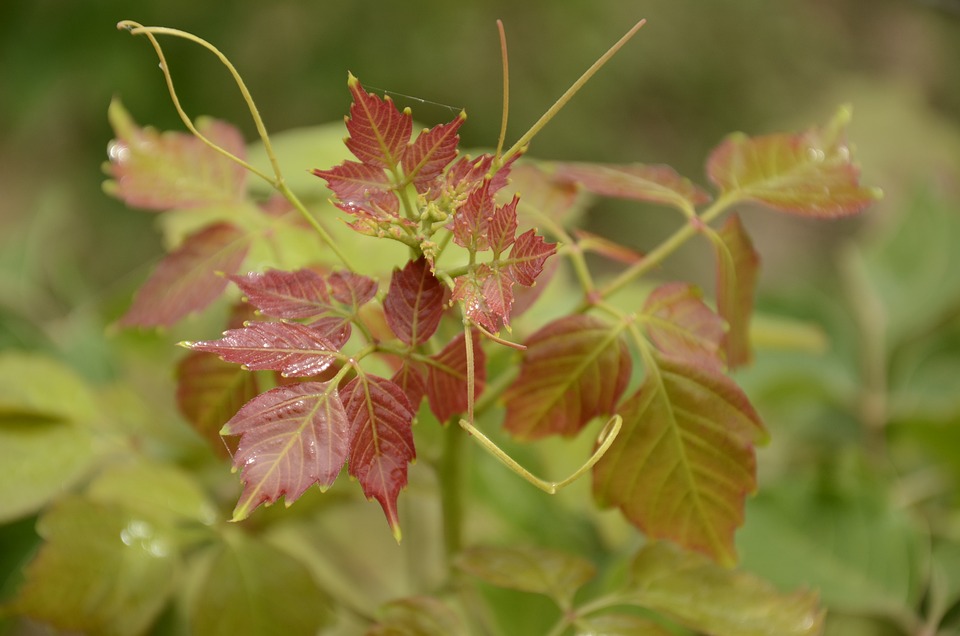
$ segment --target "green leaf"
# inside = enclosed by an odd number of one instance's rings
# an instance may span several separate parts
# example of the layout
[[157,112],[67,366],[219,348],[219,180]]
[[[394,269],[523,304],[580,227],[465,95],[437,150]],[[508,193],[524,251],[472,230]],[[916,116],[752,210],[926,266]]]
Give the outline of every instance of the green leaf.
[[[889,507],[877,494],[867,491],[858,494],[818,493],[810,484],[794,479],[790,483],[774,488],[766,488],[748,507],[748,523],[741,531],[738,544],[743,554],[743,567],[768,579],[779,587],[786,589],[803,585],[819,589],[823,602],[832,608],[854,612],[911,612],[919,594],[918,573],[920,566],[920,538],[907,514]],[[789,555],[789,567],[785,567],[785,555]]]
[[365,636],[463,636],[468,633],[457,615],[445,604],[436,598],[420,596],[400,599],[392,601],[381,608],[379,612],[381,619],[378,624],[366,632]]
[[592,616],[580,619],[577,624],[576,636],[671,636],[674,632],[669,631],[655,622],[637,615],[625,614],[603,614],[598,616]]
[[501,587],[546,595],[555,600],[560,607],[568,607],[577,589],[594,577],[596,570],[593,564],[580,557],[562,552],[539,547],[515,547],[511,548],[489,547],[475,547],[462,552],[455,562],[460,569],[488,583]]
[[678,361],[657,358],[657,366],[651,368],[642,388],[617,409],[623,419],[623,426],[616,440],[594,468],[594,494],[600,506],[619,506],[627,518],[652,538],[670,539],[687,548],[699,550],[725,565],[735,564],[734,530],[743,523],[743,509],[745,497],[756,489],[754,445],[765,440],[766,432],[757,414],[741,390],[725,375],[695,368]]
[[533,334],[527,341],[519,377],[504,395],[507,409],[504,427],[519,439],[535,439],[554,434],[574,436],[595,416],[613,414],[617,402],[625,389],[631,373],[632,363],[628,349],[620,336],[622,326],[608,324],[587,315],[571,315],[554,321]]
[[192,600],[189,618],[192,633],[207,636],[255,636],[277,634],[288,636],[312,636],[331,621],[330,601],[312,578],[306,567],[286,553],[262,541],[248,538],[240,533],[231,533],[227,541],[216,553]]
[[96,403],[88,388],[68,368],[53,360],[38,356],[9,352],[0,356],[0,464],[4,470],[4,479],[0,480],[0,523],[36,512],[58,495],[67,491],[87,473],[95,458],[92,436],[88,426],[96,414]]
[[850,118],[850,110],[843,107],[825,129],[815,128],[801,134],[777,134],[755,137],[749,137],[741,133],[731,135],[712,152],[707,163],[709,179],[720,188],[722,195],[742,200],[752,200],[780,211],[821,218],[845,216],[857,213],[882,196],[879,190],[860,186],[859,169],[852,159],[852,153],[844,139],[844,130]]
[[95,634],[124,636],[144,632],[161,612],[176,585],[180,565],[173,538],[163,526],[140,514],[116,505],[100,504],[72,496],[59,502],[39,520],[38,531],[47,542],[26,569],[26,581],[11,605],[13,611],[61,629]]
[[663,543],[655,543],[643,547],[630,566],[632,601],[644,607],[661,613],[692,629],[714,636],[813,636],[822,633],[824,612],[820,609],[816,593],[805,591],[782,595],[772,585],[753,575],[720,567],[702,556],[682,551]]

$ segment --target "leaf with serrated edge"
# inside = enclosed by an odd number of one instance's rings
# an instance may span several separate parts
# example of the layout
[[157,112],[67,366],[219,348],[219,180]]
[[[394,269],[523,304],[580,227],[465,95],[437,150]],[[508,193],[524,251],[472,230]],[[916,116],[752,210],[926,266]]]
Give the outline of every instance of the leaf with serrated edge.
[[[131,206],[156,210],[222,205],[240,202],[245,197],[246,169],[211,148],[192,135],[178,132],[158,132],[150,128],[139,128],[118,100],[114,100],[109,107],[109,119],[117,137],[108,148],[109,162],[105,168],[114,179],[105,184],[106,191]],[[239,131],[226,123],[202,118],[198,123],[198,130],[215,144],[241,158],[245,156],[245,145]]]
[[688,283],[667,283],[656,288],[646,299],[643,311],[647,332],[651,341],[662,355],[683,361],[696,366],[716,371],[722,371],[725,365],[721,351],[721,342],[725,332],[723,319],[703,303],[699,289]]
[[354,313],[364,304],[373,298],[378,288],[378,282],[368,277],[348,271],[338,271],[331,273],[328,279],[332,296],[340,302],[350,307]]
[[324,491],[333,484],[347,458],[350,424],[335,385],[323,382],[303,382],[270,390],[251,400],[224,425],[221,435],[240,435],[239,445],[233,459],[234,467],[241,469],[244,488],[233,514],[234,522],[244,519],[262,503],[273,504],[283,494],[286,505],[290,505],[315,483]]
[[466,114],[462,112],[452,121],[421,132],[416,139],[405,151],[401,161],[404,177],[412,182],[417,192],[424,193],[432,183],[456,157],[459,138],[457,132],[466,118]]
[[670,539],[687,548],[705,553],[724,565],[735,565],[734,530],[742,524],[745,497],[756,490],[754,445],[766,441],[766,432],[758,416],[742,391],[727,376],[667,359],[657,358],[642,387],[616,410],[623,418],[622,430],[607,452],[594,467],[594,496],[601,506],[619,506],[628,520],[652,538]]
[[510,269],[491,268],[488,264],[482,264],[473,271],[460,277],[456,281],[452,297],[453,301],[462,303],[466,315],[471,321],[492,332],[498,332],[502,324],[508,327],[513,299],[512,288],[515,282],[510,274]]
[[455,243],[472,251],[484,251],[489,249],[488,234],[488,224],[494,213],[494,201],[490,188],[490,181],[486,180],[478,187],[469,193],[464,203],[458,208],[453,224],[453,239]]
[[583,163],[559,163],[556,168],[555,176],[559,181],[579,184],[590,192],[604,196],[661,203],[684,209],[707,202],[711,199],[708,193],[677,173],[673,168],[663,165],[628,164],[624,165]]
[[597,571],[593,564],[579,556],[541,547],[476,547],[463,551],[455,561],[458,568],[492,585],[545,595],[558,601],[561,606],[568,605],[577,589],[594,577]]
[[244,404],[259,394],[260,390],[255,375],[233,364],[223,361],[214,354],[198,351],[192,352],[181,360],[176,369],[177,385],[176,397],[178,409],[192,426],[208,443],[213,450],[224,457],[228,454],[219,433],[223,423],[236,413]]
[[542,271],[547,258],[556,252],[556,244],[547,244],[543,237],[536,234],[535,230],[531,229],[517,237],[511,249],[508,261],[510,265],[510,273],[516,282],[525,286],[532,286]]
[[444,310],[443,301],[445,288],[432,272],[426,260],[422,258],[409,261],[403,269],[394,269],[389,289],[383,301],[384,315],[387,323],[395,335],[407,344],[416,345],[426,342],[437,329]]
[[620,335],[622,327],[605,323],[591,316],[571,315],[556,320],[533,334],[527,341],[519,376],[504,396],[507,408],[504,427],[518,439],[530,440],[556,434],[567,436],[575,436],[593,417],[613,414],[630,377],[632,366],[630,354]]
[[389,97],[382,99],[377,95],[365,92],[358,79],[349,73],[348,86],[354,99],[346,123],[349,136],[345,141],[347,148],[364,164],[390,170],[397,166],[410,140],[412,129],[412,118],[409,112],[400,112]]
[[718,313],[727,321],[728,329],[723,339],[723,345],[729,367],[734,368],[748,364],[752,358],[749,330],[754,303],[754,295],[759,269],[759,257],[738,215],[731,215],[717,233],[720,243],[715,246],[717,276],[716,280]]
[[822,633],[825,612],[820,607],[816,592],[802,591],[786,594],[779,592],[769,583],[753,575],[720,567],[700,555],[681,551],[665,543],[660,542],[648,545],[641,549],[631,565],[628,597],[632,602],[670,617],[685,627],[714,636],[817,636]]
[[307,268],[294,271],[268,270],[262,273],[250,273],[227,277],[240,288],[245,298],[261,312],[266,315],[279,318],[297,319],[314,317],[329,311],[331,307],[326,280],[318,273]]
[[380,167],[345,160],[343,163],[328,170],[314,170],[313,174],[324,179],[336,198],[338,207],[351,214],[362,212],[375,217],[390,216],[398,216],[399,202],[396,194],[392,189],[387,173]]
[[517,216],[517,206],[520,199],[515,195],[509,203],[496,207],[493,214],[488,221],[487,228],[488,240],[494,259],[499,259],[501,254],[513,245],[515,241],[518,223]]
[[[431,362],[428,366],[428,373],[426,389],[431,410],[440,422],[446,422],[452,416],[466,412],[468,395],[467,378],[466,340],[464,334],[458,334],[442,351],[431,357]],[[473,329],[472,334],[474,361],[474,398],[482,393],[486,379],[486,356],[481,346],[478,332]]]
[[138,291],[130,308],[118,323],[123,326],[162,327],[171,326],[192,313],[204,309],[220,296],[229,282],[222,274],[234,274],[240,267],[250,246],[250,237],[228,223],[217,223],[189,236],[178,248],[163,259]]
[[708,176],[724,195],[733,195],[743,200],[751,200],[784,212],[814,217],[839,217],[858,213],[881,196],[879,190],[861,186],[859,182],[859,167],[853,162],[852,153],[844,138],[844,130],[850,118],[849,109],[840,110],[825,129],[815,128],[800,134],[776,134],[752,137],[739,133],[729,136],[710,155],[707,165]]
[[349,382],[341,391],[345,412],[351,428],[349,473],[358,480],[366,496],[379,502],[397,541],[401,538],[396,498],[407,483],[407,466],[416,456],[412,431],[412,423],[415,413],[401,388],[389,380],[363,373]]
[[253,322],[241,328],[225,331],[223,339],[212,341],[184,342],[185,346],[196,351],[204,351],[216,354],[226,361],[242,365],[249,370],[275,370],[287,377],[305,377],[318,375],[327,369],[337,356],[338,348],[322,330],[298,323],[274,322]]

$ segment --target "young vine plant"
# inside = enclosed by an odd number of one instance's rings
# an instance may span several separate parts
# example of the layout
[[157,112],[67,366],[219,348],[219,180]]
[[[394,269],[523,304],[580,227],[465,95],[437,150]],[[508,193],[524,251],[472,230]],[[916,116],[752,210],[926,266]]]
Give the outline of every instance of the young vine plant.
[[[288,507],[310,487],[331,488],[344,468],[381,507],[396,540],[402,539],[397,502],[417,453],[414,431],[418,413],[429,413],[453,435],[471,436],[512,471],[550,493],[589,473],[597,506],[615,507],[650,539],[666,539],[726,566],[735,564],[734,532],[743,522],[745,498],[756,490],[755,449],[768,435],[760,416],[727,372],[751,360],[750,323],[759,258],[735,209],[748,204],[805,217],[830,219],[859,213],[880,195],[862,184],[844,135],[850,109],[843,108],[828,124],[796,134],[731,135],[712,151],[705,166],[712,193],[664,165],[534,162],[524,157],[531,140],[568,100],[644,23],[639,23],[614,46],[516,143],[504,150],[507,104],[505,43],[503,127],[496,151],[472,157],[457,150],[465,114],[415,134],[412,113],[365,89],[351,73],[346,84],[352,98],[344,143],[352,158],[332,166],[310,166],[335,205],[308,207],[288,186],[262,120],[239,74],[218,50],[193,34],[123,21],[119,26],[149,39],[158,55],[174,103],[190,133],[158,131],[137,125],[117,101],[109,113],[116,137],[110,146],[107,191],[131,206],[162,213],[178,240],[140,289],[119,324],[131,327],[170,327],[225,296],[242,296],[222,337],[181,343],[190,351],[178,368],[178,397],[185,416],[205,435],[226,437],[244,487],[232,515],[237,522],[283,497]],[[267,172],[250,164],[239,130],[221,121],[191,119],[182,109],[157,35],[184,37],[214,52],[233,74],[252,115],[271,165]],[[570,212],[583,192],[662,205],[678,212],[679,229],[643,256],[607,238],[569,228]],[[518,442],[579,435],[585,428],[600,429],[593,454],[569,478],[553,483],[530,474],[477,427],[476,415],[497,402],[505,406],[503,429]],[[660,282],[643,298],[612,302],[694,237],[705,237],[716,262],[716,295],[712,304],[687,282]],[[526,310],[536,319],[538,294],[559,277],[561,260],[583,290],[578,304],[523,333],[511,330],[512,321]],[[329,228],[343,219],[371,252],[387,241],[401,243],[407,256],[390,273],[366,271]],[[623,267],[616,276],[599,278],[586,254],[593,253]],[[315,250],[291,255],[284,246],[302,242],[307,231],[316,239]],[[268,183],[274,194],[265,198],[247,183],[251,175]],[[492,358],[503,360],[495,380],[489,371]]]

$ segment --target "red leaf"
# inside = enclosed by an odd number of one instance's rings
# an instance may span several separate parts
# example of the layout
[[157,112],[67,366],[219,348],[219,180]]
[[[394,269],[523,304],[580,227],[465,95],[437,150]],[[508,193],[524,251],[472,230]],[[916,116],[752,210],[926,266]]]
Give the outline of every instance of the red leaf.
[[502,325],[509,325],[510,312],[513,301],[512,289],[514,282],[509,269],[492,268],[486,264],[482,264],[473,271],[458,278],[455,283],[452,300],[463,304],[463,310],[470,320],[491,332],[498,332]]
[[346,123],[349,136],[345,141],[347,147],[363,164],[384,169],[392,169],[398,165],[410,139],[412,130],[412,119],[409,112],[400,112],[389,98],[383,99],[376,95],[365,92],[358,79],[351,74],[348,78],[348,86],[353,96],[353,103]]
[[253,322],[241,328],[225,331],[223,339],[212,341],[188,342],[183,344],[196,351],[205,351],[216,354],[226,361],[242,365],[251,370],[273,370],[281,372],[284,376],[303,377],[319,375],[328,368],[337,357],[338,348],[322,330],[298,323],[274,322]]
[[638,262],[643,258],[641,254],[629,248],[603,237],[581,229],[573,229],[572,233],[576,237],[578,246],[585,252],[593,252],[619,263],[630,265]]
[[614,414],[617,402],[628,384],[632,366],[629,351],[620,336],[621,327],[609,325],[593,317],[584,315],[570,315],[550,323],[532,335],[527,341],[518,378],[504,395],[507,409],[504,427],[519,439],[535,439],[554,434],[573,437],[595,416]]
[[750,138],[740,133],[731,135],[714,150],[708,160],[707,169],[710,180],[720,188],[723,194],[737,194],[742,199],[756,201],[780,211],[815,217],[837,217],[858,213],[882,195],[876,189],[863,187],[859,185],[859,169],[852,159],[852,154],[844,139],[844,129],[850,118],[850,112],[842,109],[825,129],[814,128],[803,134],[775,134]]
[[384,299],[385,318],[393,333],[404,342],[411,345],[418,345],[427,341],[437,329],[444,310],[443,301],[445,288],[434,275],[425,259],[421,258],[409,261],[403,270],[394,269],[389,290]]
[[[427,394],[431,410],[440,422],[445,422],[455,415],[465,413],[468,405],[467,364],[465,345],[466,341],[463,334],[459,334],[439,353],[431,357],[431,362],[428,367]],[[474,362],[474,400],[482,393],[486,380],[486,361],[485,354],[481,346],[478,332],[472,331]]]
[[308,318],[322,315],[330,311],[332,307],[326,281],[319,273],[309,269],[302,269],[292,272],[271,269],[264,273],[251,273],[227,277],[240,288],[247,300],[265,315],[279,318],[296,319]]
[[531,229],[517,237],[509,255],[510,273],[517,283],[526,286],[531,286],[542,272],[546,259],[556,252],[556,244],[547,244],[543,237],[536,235],[535,230]]
[[751,240],[737,215],[731,215],[718,233],[720,241],[716,246],[717,280],[717,302],[719,314],[726,320],[728,327],[723,342],[728,364],[732,369],[747,364],[752,360],[749,331],[750,321],[753,310],[755,290],[759,267],[759,255],[754,248]]
[[176,369],[177,385],[176,398],[178,409],[195,430],[207,441],[215,452],[225,456],[227,452],[219,432],[224,422],[234,415],[244,404],[255,397],[260,391],[255,375],[235,365],[223,361],[215,355],[204,352],[192,352],[181,360]]
[[262,394],[247,403],[222,429],[222,435],[241,435],[238,448],[233,460],[235,468],[241,469],[244,488],[233,514],[233,521],[243,520],[262,503],[272,504],[283,494],[288,507],[316,482],[324,491],[333,484],[347,458],[349,439],[349,421],[335,386],[329,383],[305,382],[277,388]]
[[351,430],[349,474],[356,477],[368,498],[375,498],[381,505],[396,539],[400,540],[399,520],[396,505],[399,492],[407,483],[407,466],[415,457],[412,423],[415,413],[401,388],[389,380],[371,375],[359,375],[344,387],[341,394]]
[[704,203],[711,199],[708,193],[677,173],[673,168],[665,165],[645,165],[641,164],[623,165],[580,163],[559,163],[556,169],[556,178],[561,181],[580,184],[590,192],[604,196],[662,203],[684,209]]
[[453,229],[453,235],[455,243],[472,251],[481,251],[489,249],[488,234],[488,225],[494,211],[494,201],[489,189],[490,181],[484,181],[479,187],[470,192],[464,204],[459,207],[454,218]]
[[726,375],[692,367],[681,362],[658,359],[656,369],[649,370],[644,386],[617,409],[623,418],[623,428],[607,452],[594,467],[594,494],[600,506],[619,506],[629,520],[643,530],[650,539],[670,539],[687,548],[704,552],[725,565],[735,564],[734,530],[742,524],[745,497],[756,489],[754,445],[766,440],[766,432],[758,416],[741,390]]
[[350,307],[352,312],[356,312],[360,307],[374,297],[378,288],[378,282],[365,276],[348,271],[338,271],[333,273],[328,277],[328,281],[332,296],[338,301]]
[[[107,169],[113,180],[106,185],[108,192],[132,206],[160,210],[239,203],[245,197],[246,169],[212,149],[191,134],[173,132],[160,133],[150,128],[139,128],[118,101],[114,101],[109,108],[109,117],[117,138],[111,142],[108,151],[110,162]],[[213,142],[241,158],[245,156],[244,140],[237,129],[225,123],[205,118],[198,123],[198,130]]]
[[419,367],[410,361],[405,361],[402,365],[392,377],[391,381],[400,387],[407,397],[409,402],[414,410],[418,410],[422,401],[426,394],[426,381]]
[[643,311],[647,318],[646,327],[650,340],[663,355],[705,369],[720,372],[725,368],[721,345],[725,332],[724,320],[702,302],[699,290],[693,285],[686,283],[668,283],[658,287],[646,298]]
[[324,179],[338,200],[338,207],[353,215],[367,215],[379,218],[386,216],[397,217],[399,210],[399,202],[395,193],[392,189],[387,173],[381,167],[349,161],[345,162],[328,170],[313,170],[313,174]]
[[[465,156],[453,164],[446,174],[446,182],[452,198],[471,192],[476,188],[482,185],[493,165],[494,157],[489,154],[483,154],[475,159]],[[497,170],[490,178],[488,187],[490,194],[494,194],[507,185],[512,166],[520,155],[515,155],[511,159]]]
[[458,130],[467,117],[463,112],[451,122],[421,132],[416,139],[404,152],[401,163],[405,178],[411,181],[418,193],[424,193],[434,181],[455,158],[459,141]]
[[560,259],[552,259],[547,261],[541,274],[537,279],[538,284],[531,287],[521,286],[514,289],[514,304],[511,311],[511,316],[515,317],[519,316],[531,308],[548,286],[553,277],[559,269]]
[[507,205],[497,206],[487,225],[488,242],[493,254],[493,259],[499,259],[500,255],[513,245],[515,241],[518,222],[517,217],[517,205],[520,199],[516,195]]
[[240,268],[249,247],[249,236],[228,223],[219,223],[207,227],[185,239],[181,245],[163,259],[137,293],[131,307],[118,323],[123,326],[162,327],[171,326],[191,313],[202,310],[212,303],[226,288],[228,281],[221,273],[232,274]]
[[581,196],[579,187],[573,183],[557,179],[535,163],[526,162],[514,167],[510,172],[510,187],[506,191],[521,193],[522,201],[519,210],[522,215],[525,210],[534,210],[539,214],[557,221],[563,221],[574,208]]

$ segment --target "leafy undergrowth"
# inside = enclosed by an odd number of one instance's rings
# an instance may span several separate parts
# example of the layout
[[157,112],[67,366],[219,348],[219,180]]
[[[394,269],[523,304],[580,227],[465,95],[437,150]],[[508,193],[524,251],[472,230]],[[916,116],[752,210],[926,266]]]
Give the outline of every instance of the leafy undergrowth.
[[[352,74],[343,158],[330,168],[298,163],[320,186],[298,198],[280,170],[292,160],[265,135],[249,153],[237,130],[222,121],[184,119],[192,134],[140,128],[117,101],[108,112],[116,137],[109,148],[107,193],[157,214],[169,248],[117,323],[123,327],[201,330],[196,314],[224,317],[222,336],[181,342],[189,351],[176,362],[177,406],[209,451],[190,465],[175,448],[160,452],[97,412],[114,408],[53,363],[10,356],[4,360],[2,451],[18,464],[0,515],[6,521],[37,514],[41,545],[5,610],[58,628],[96,633],[342,633],[438,635],[467,633],[803,635],[823,633],[825,609],[892,615],[911,633],[947,620],[959,594],[953,571],[932,561],[914,521],[884,497],[863,497],[863,481],[878,475],[856,461],[836,468],[838,478],[815,483],[811,474],[758,490],[756,449],[771,437],[751,396],[775,394],[777,378],[804,374],[803,363],[767,371],[770,359],[753,352],[751,320],[760,258],[736,210],[748,207],[822,220],[858,214],[879,197],[862,184],[844,133],[850,110],[804,133],[728,136],[706,158],[709,191],[664,165],[537,162],[524,156],[540,122],[509,149],[469,156],[457,148],[465,114],[414,134],[413,114],[366,90]],[[873,251],[855,252],[844,270],[852,294],[890,312],[890,344],[914,346],[943,323],[895,314],[903,297],[948,264],[918,262],[905,271],[884,260],[928,239],[903,231]],[[907,355],[872,339],[874,314],[855,315],[871,365],[863,379],[812,364],[804,378],[877,438],[913,414],[908,399],[870,383]],[[646,255],[574,227],[593,195],[658,204],[677,213],[678,230]],[[701,235],[714,258],[716,285],[711,299],[690,282],[643,280],[682,244]],[[931,543],[940,564],[957,561],[957,541],[946,533]],[[377,501],[395,540],[384,543],[364,500]],[[340,127],[301,132],[327,141],[311,151],[327,157]],[[553,503],[507,470],[552,494],[584,477],[590,492],[573,487]],[[574,468],[570,478],[555,482],[537,478],[522,463],[549,471]],[[912,232],[956,233],[956,222],[938,218]],[[239,497],[222,477],[227,454],[242,485]],[[621,268],[598,277],[588,253]],[[125,24],[157,45],[154,34],[186,34]],[[902,427],[911,444],[923,445],[920,434]],[[905,375],[924,372],[923,355]],[[265,509],[282,498],[289,511]],[[748,568],[737,569],[739,546]],[[537,453],[543,443],[560,453]]]

